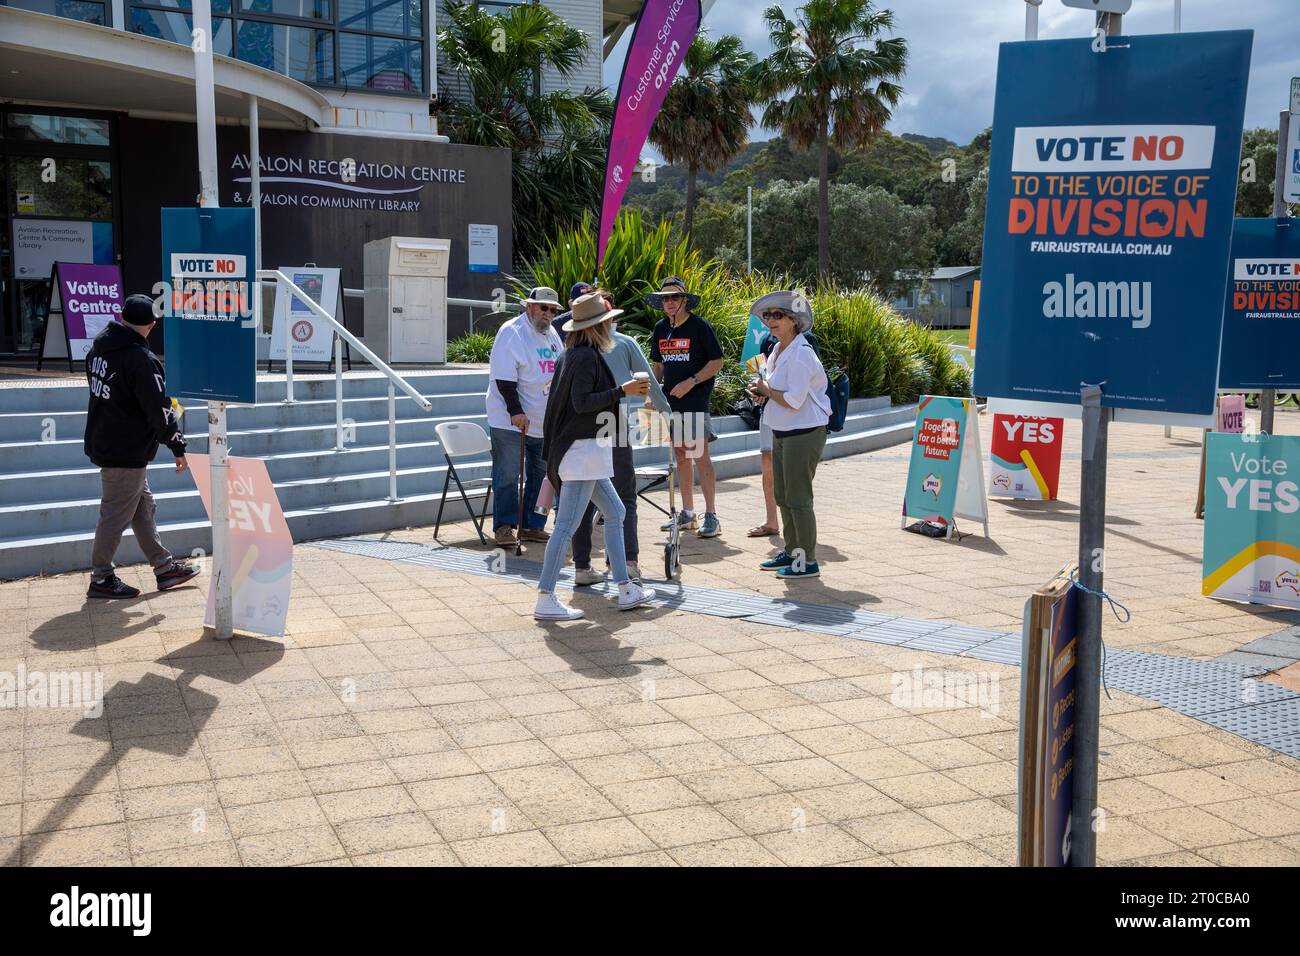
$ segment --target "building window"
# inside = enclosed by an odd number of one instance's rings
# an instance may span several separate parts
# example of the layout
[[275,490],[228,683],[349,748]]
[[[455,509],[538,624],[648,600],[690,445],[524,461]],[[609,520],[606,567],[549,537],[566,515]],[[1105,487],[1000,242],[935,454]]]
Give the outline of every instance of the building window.
[[334,35],[332,31],[245,20],[240,22],[238,33],[238,59],[281,73],[310,84],[333,85],[335,81],[334,52]]
[[21,141],[91,146],[110,146],[111,128],[109,120],[63,115],[20,113],[9,113],[7,138]]
[[[136,6],[130,10],[130,26],[131,32],[164,40],[190,45],[193,27],[192,16],[175,7],[161,9]],[[227,17],[213,16],[213,53],[229,57],[234,55],[234,34],[233,21]]]
[[968,309],[972,308],[973,304],[973,290],[967,290],[965,294],[965,307]]
[[100,25],[108,25],[106,3],[84,0],[0,0],[0,5],[8,6],[49,15]]
[[340,66],[343,78],[348,86],[411,93],[421,92],[423,74],[422,45],[417,42],[364,34],[340,33]]
[[[426,0],[212,0],[214,19],[214,52],[270,69],[311,85],[419,95],[426,91],[425,48]],[[191,0],[129,0],[131,31],[189,45],[191,26]]]

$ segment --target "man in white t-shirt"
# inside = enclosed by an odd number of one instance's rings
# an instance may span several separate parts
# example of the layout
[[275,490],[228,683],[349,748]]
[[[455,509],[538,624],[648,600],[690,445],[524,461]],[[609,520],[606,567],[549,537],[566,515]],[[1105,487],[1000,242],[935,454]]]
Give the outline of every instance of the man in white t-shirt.
[[536,287],[523,302],[525,313],[502,324],[495,337],[491,353],[486,405],[491,441],[495,544],[502,547],[515,547],[519,507],[518,487],[521,439],[524,443],[525,467],[524,526],[517,531],[519,541],[545,542],[550,536],[544,529],[547,517],[534,511],[545,470],[542,454],[542,431],[548,393],[563,341],[550,325],[560,309],[557,292],[547,287]]

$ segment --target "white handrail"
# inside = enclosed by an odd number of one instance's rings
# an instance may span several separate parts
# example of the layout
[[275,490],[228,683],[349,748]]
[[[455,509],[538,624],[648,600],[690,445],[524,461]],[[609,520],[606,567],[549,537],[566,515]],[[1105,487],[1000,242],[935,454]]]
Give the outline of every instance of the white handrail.
[[[279,270],[260,270],[257,275],[259,281],[276,281],[282,283],[318,317],[327,323],[333,329],[334,333],[342,338],[365,359],[408,395],[424,412],[432,411],[432,405],[424,396],[376,355],[355,336]],[[291,379],[292,359],[292,348],[286,348],[286,369]],[[288,399],[292,400],[291,390]]]
[[[326,311],[283,273],[277,270],[260,270],[256,273],[259,284],[263,281],[274,281],[285,286],[289,293],[307,305],[311,312],[327,324],[334,334],[336,436],[335,451],[344,450],[343,429],[343,382],[341,342],[345,341],[373,366],[388,378],[389,501],[397,502],[397,469],[395,387],[400,388],[426,413],[432,410],[432,403],[376,355],[350,331]],[[289,321],[283,322],[285,341],[286,403],[293,403],[292,345],[289,339]]]

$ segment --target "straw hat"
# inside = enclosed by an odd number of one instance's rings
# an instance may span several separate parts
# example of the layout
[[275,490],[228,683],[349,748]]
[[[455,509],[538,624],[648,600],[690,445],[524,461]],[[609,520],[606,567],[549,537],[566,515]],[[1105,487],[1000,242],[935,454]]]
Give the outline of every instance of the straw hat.
[[623,310],[606,308],[605,295],[597,291],[578,297],[572,304],[572,317],[562,325],[562,329],[567,332],[589,328],[623,314]]

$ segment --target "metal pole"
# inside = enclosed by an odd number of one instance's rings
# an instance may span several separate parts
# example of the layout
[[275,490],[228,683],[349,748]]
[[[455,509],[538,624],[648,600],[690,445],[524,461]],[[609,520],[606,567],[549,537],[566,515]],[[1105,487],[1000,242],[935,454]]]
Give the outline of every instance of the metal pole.
[[[221,641],[233,638],[232,588],[229,547],[229,510],[227,418],[225,402],[208,402],[208,419],[210,479],[212,499],[213,578],[214,600],[214,636]],[[192,0],[192,14],[198,42],[192,44],[195,67],[196,125],[200,187],[200,207],[219,208],[219,198],[212,46],[213,38],[210,0]]]
[[1173,32],[1177,33],[1181,32],[1182,13],[1182,0],[1174,0],[1174,13]]
[[[254,250],[255,274],[262,269],[262,240],[261,217],[259,103],[258,97],[254,96],[249,98],[249,143],[251,168],[250,173],[250,201],[254,215]],[[261,335],[263,327],[262,304],[262,288],[260,283],[255,283],[253,300],[254,310],[254,326],[257,335]]]
[[[1286,151],[1289,139],[1289,123],[1291,118],[1289,111],[1285,110],[1279,113],[1278,143],[1274,185],[1273,218],[1278,219],[1286,218],[1287,208],[1284,198],[1284,182],[1286,174]],[[1275,389],[1268,388],[1262,390],[1260,396],[1260,432],[1270,435],[1274,433]]]
[[[343,376],[342,363],[343,347],[342,338],[335,333],[334,340],[335,384],[336,436],[335,450],[340,451],[344,450],[343,429]],[[393,385],[390,380],[390,390]]]
[[1108,427],[1113,410],[1101,407],[1102,386],[1082,386],[1083,445],[1078,562],[1078,579],[1085,589],[1077,595],[1078,607],[1076,657],[1076,698],[1070,865],[1090,868],[1096,864],[1096,838],[1093,818],[1097,800],[1102,612],[1102,600],[1098,593],[1103,587]]
[[1038,39],[1038,8],[1041,4],[1041,0],[1025,0],[1026,4],[1025,37],[1025,41],[1033,41]]
[[390,379],[388,387],[389,444],[389,503],[394,503],[398,500],[397,491],[397,462],[396,439],[395,394],[395,388],[394,384]]
[[752,202],[753,194],[753,189],[751,185],[747,189],[747,271],[752,273],[753,269],[752,261],[753,257],[752,227],[753,215],[753,206]]
[[[284,404],[294,404],[293,353],[290,331],[291,323],[288,318],[292,313],[292,307],[288,307],[286,311],[285,319],[282,323],[282,336],[285,353],[286,394]],[[277,296],[282,292],[286,295],[293,297],[293,293],[287,290],[283,290],[279,279],[277,279]],[[293,302],[291,297],[288,301]]]

